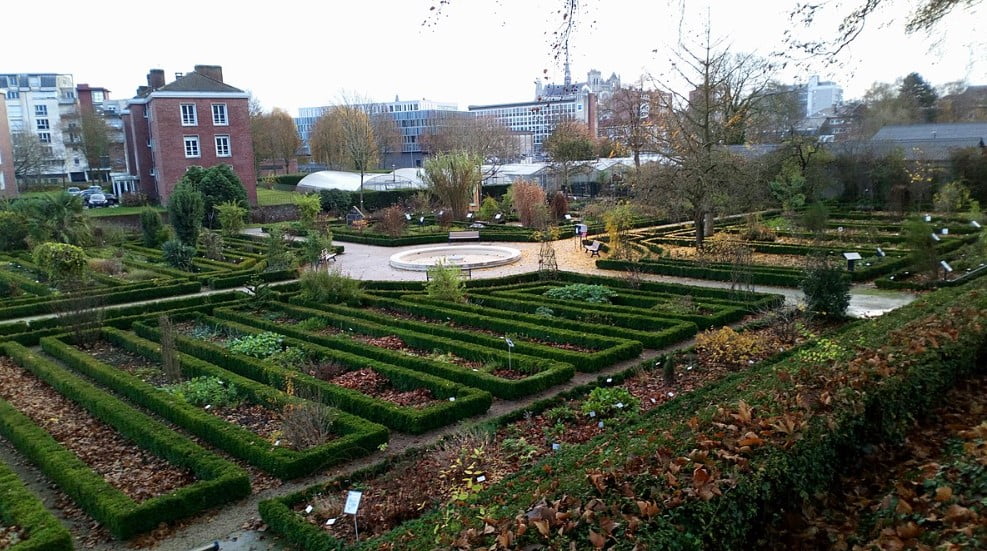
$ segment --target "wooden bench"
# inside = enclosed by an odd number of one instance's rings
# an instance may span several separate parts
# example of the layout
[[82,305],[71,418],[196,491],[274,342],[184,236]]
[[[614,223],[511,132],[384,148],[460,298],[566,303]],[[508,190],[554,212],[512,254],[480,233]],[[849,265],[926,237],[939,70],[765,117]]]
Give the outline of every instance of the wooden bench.
[[449,242],[460,241],[475,240],[479,240],[480,236],[479,231],[450,231],[448,238]]
[[591,257],[595,256],[599,256],[600,249],[601,245],[601,242],[594,240],[589,244],[584,246],[586,252],[591,252]]

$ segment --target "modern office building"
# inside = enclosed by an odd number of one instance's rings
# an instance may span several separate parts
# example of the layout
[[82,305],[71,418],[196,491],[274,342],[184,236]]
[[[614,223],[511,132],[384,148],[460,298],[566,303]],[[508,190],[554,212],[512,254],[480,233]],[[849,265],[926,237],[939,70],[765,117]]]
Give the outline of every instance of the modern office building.
[[[439,102],[426,99],[402,101],[396,98],[394,102],[376,102],[359,104],[356,106],[371,116],[386,115],[392,117],[400,135],[400,151],[385,151],[381,159],[381,167],[389,168],[421,167],[427,152],[423,147],[422,136],[442,125],[444,120],[454,117],[470,116],[465,112],[459,111],[456,103]],[[310,134],[317,120],[334,106],[299,108],[299,117],[294,119],[305,148],[308,148]]]
[[492,116],[514,132],[531,133],[535,155],[540,155],[543,142],[552,134],[557,123],[563,120],[576,120],[585,123],[589,128],[592,135],[596,136],[598,132],[598,102],[609,98],[612,93],[620,88],[620,80],[615,73],[607,79],[603,79],[600,72],[594,69],[588,72],[586,82],[572,82],[568,64],[566,64],[564,82],[560,84],[544,84],[539,80],[535,80],[535,96],[533,101],[485,105],[471,105],[468,110],[478,116]]
[[230,165],[245,187],[250,202],[256,205],[256,179],[247,93],[224,82],[221,66],[196,65],[194,71],[186,74],[176,73],[174,82],[166,83],[163,69],[152,69],[147,76],[147,85],[138,88],[137,96],[129,100],[122,116],[126,137],[127,164],[131,175],[143,193],[164,203],[189,166],[209,167],[221,164]]
[[20,73],[16,74],[0,74],[0,87],[5,89],[6,120],[13,140],[18,141],[18,135],[33,135],[41,143],[40,150],[42,161],[32,168],[25,178],[46,183],[82,182],[86,180],[87,163],[76,145],[66,141],[70,123],[78,118],[76,91],[72,75],[52,73]]

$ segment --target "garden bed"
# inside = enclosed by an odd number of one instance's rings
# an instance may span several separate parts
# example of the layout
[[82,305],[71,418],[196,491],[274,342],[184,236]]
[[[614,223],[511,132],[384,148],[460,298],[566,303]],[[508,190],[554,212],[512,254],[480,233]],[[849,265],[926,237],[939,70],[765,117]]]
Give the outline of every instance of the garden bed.
[[177,467],[130,442],[111,427],[94,418],[79,406],[15,364],[10,358],[0,356],[0,396],[50,434],[54,439],[81,459],[105,480],[137,503],[172,492],[195,482],[195,476],[190,470]]

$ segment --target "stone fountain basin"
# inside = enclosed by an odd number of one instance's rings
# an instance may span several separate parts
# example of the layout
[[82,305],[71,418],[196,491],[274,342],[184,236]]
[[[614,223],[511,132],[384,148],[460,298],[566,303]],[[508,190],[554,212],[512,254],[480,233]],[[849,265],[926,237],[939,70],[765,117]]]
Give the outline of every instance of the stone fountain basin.
[[415,271],[425,271],[439,262],[449,265],[458,266],[464,269],[480,269],[510,264],[518,261],[521,257],[521,251],[510,247],[486,245],[452,245],[417,248],[392,255],[389,260],[390,265],[397,269]]

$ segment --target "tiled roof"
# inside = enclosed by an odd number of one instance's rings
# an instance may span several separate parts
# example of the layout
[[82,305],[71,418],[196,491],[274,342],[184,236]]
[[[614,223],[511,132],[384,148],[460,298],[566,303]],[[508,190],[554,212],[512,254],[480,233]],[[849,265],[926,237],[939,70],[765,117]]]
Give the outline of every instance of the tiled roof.
[[176,92],[211,92],[234,93],[245,93],[244,91],[216,80],[195,72],[191,72],[160,88],[159,91]]
[[914,140],[923,141],[943,139],[964,139],[973,138],[975,142],[982,138],[987,139],[987,123],[939,123],[904,125],[891,125],[883,127],[872,137],[872,141],[909,141]]

